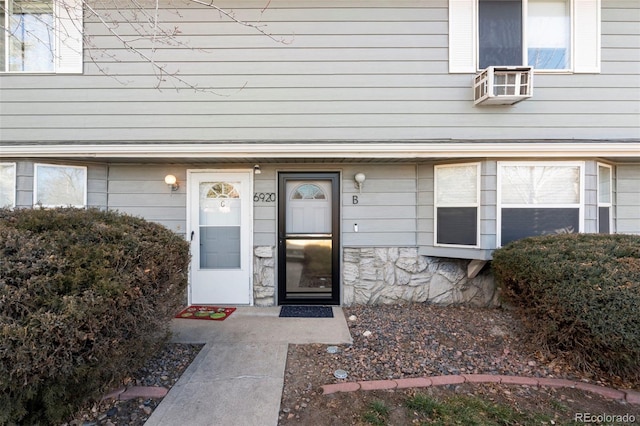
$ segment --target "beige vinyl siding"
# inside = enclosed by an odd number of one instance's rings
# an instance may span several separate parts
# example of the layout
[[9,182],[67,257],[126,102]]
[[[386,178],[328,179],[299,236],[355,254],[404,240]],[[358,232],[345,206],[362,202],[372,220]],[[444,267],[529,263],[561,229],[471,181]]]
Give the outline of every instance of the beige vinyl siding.
[[[416,245],[416,223],[417,219],[416,192],[416,166],[412,164],[368,165],[361,165],[342,166],[342,242],[344,246],[353,247],[364,247],[368,246],[387,247],[397,246],[403,247]],[[355,186],[354,179],[355,173],[364,173],[366,178],[361,193]],[[357,204],[354,203],[353,196],[357,196]],[[358,224],[358,233],[354,228],[354,224]]]
[[254,231],[253,240],[255,246],[269,246],[276,247],[277,214],[277,172],[276,167],[261,165],[261,174],[254,176],[254,193],[276,194],[276,197],[273,202],[261,201],[253,202]]
[[[391,246],[403,247],[416,245],[416,185],[414,164],[333,164],[329,163],[315,164],[310,163],[303,166],[299,164],[261,164],[261,174],[255,175],[254,193],[277,193],[277,172],[314,171],[340,171],[342,179],[340,191],[341,197],[341,227],[342,243],[344,247]],[[277,203],[261,202],[254,202],[254,245],[259,246],[263,245],[274,246],[276,242],[277,216]],[[354,185],[354,175],[360,172],[365,173],[366,179],[361,193]],[[358,224],[358,232],[355,232],[354,224]],[[353,196],[358,197],[355,205]]]
[[[142,217],[148,220],[159,223],[179,234],[185,235],[186,223],[186,168],[169,165],[116,165],[109,165],[109,209],[114,210],[134,216]],[[178,190],[174,192],[164,182],[164,177],[168,174],[175,175],[180,186]]]
[[[253,165],[228,166],[212,163],[208,165],[178,164],[166,165],[112,164],[109,169],[109,208],[121,212],[136,216],[143,217],[148,220],[162,224],[177,233],[186,236],[187,192],[187,170],[220,170],[226,168],[240,169],[253,167]],[[276,203],[253,203],[254,209],[254,245],[275,245],[276,213]],[[262,175],[255,175],[254,192],[275,192],[275,171],[266,167],[262,167]],[[176,176],[179,187],[177,191],[172,192],[164,182],[164,178],[168,173]]]
[[[416,246],[416,195],[415,164],[337,165],[328,164],[300,166],[296,165],[261,164],[261,174],[254,176],[254,194],[277,192],[277,171],[336,170],[342,172],[341,209],[342,244],[349,247],[388,246]],[[209,165],[141,165],[117,164],[109,166],[109,208],[160,223],[180,234],[185,234],[186,222],[186,171],[201,168],[208,170],[230,167],[212,163]],[[254,246],[276,246],[277,202],[259,202],[253,202],[254,222]],[[177,177],[180,187],[177,191],[172,193],[164,182],[164,176],[170,173]],[[355,188],[353,177],[358,172],[365,173],[366,179],[362,193]],[[254,166],[245,164],[234,168],[249,168]],[[358,196],[358,204],[353,204],[353,195]],[[358,232],[354,232],[354,223],[358,223]]]
[[418,246],[433,246],[434,242],[434,231],[435,227],[434,212],[434,165],[431,163],[419,164],[417,170],[418,175],[417,184],[417,214],[418,218],[417,223],[417,242]]
[[87,207],[91,208],[106,209],[108,202],[108,166],[104,164],[87,164]]
[[[86,17],[88,34],[95,49],[85,56],[85,75],[0,75],[0,137],[2,141],[83,141],[109,143],[145,141],[252,141],[379,140],[490,139],[494,140],[543,139],[631,139],[640,137],[638,122],[640,90],[640,2],[633,1],[602,0],[602,59],[601,74],[535,75],[534,97],[513,107],[474,107],[471,98],[471,75],[448,74],[448,0],[420,1],[368,1],[272,0],[263,13],[264,2],[240,1],[216,3],[233,8],[238,19],[259,19],[263,29],[281,42],[220,17],[218,12],[196,5],[160,10],[166,26],[182,31],[175,45],[158,45],[153,57],[170,73],[179,70],[181,77],[205,91],[173,90],[170,76],[159,91],[152,67],[121,44],[90,16]],[[118,28],[126,38],[137,36],[125,23]],[[148,41],[133,41],[134,45],[150,53]],[[104,75],[105,69],[117,78]]]
[[616,216],[615,220],[617,233],[623,233],[640,234],[640,164],[625,164],[616,166],[616,177],[614,191],[617,199]]
[[491,249],[497,246],[496,236],[497,230],[497,162],[495,161],[483,161],[481,171],[481,209],[480,207],[481,245],[481,249]]

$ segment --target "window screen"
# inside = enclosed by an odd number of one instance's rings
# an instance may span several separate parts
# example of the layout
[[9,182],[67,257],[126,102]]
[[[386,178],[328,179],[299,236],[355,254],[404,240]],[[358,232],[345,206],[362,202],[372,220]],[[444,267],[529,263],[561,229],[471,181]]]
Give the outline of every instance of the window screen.
[[523,65],[522,36],[522,6],[520,0],[480,0],[479,5],[479,66],[481,70],[491,66]]
[[579,208],[502,208],[502,221],[501,244],[504,245],[515,240],[531,236],[571,233],[577,233],[579,229]]

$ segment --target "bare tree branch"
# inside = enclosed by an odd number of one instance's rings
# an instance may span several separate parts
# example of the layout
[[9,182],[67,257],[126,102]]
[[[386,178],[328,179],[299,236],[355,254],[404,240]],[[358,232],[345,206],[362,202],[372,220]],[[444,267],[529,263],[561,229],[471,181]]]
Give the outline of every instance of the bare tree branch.
[[[201,49],[190,46],[180,39],[181,32],[178,26],[166,27],[161,20],[161,11],[166,10],[173,0],[167,0],[166,4],[161,3],[162,0],[151,0],[145,5],[139,0],[131,0],[125,4],[133,6],[124,8],[118,4],[118,0],[82,0],[82,5],[85,12],[85,18],[92,17],[98,21],[122,46],[125,50],[132,53],[151,66],[156,82],[155,88],[160,89],[168,82],[177,90],[186,89],[210,92],[222,96],[228,96],[206,87],[201,87],[180,74],[180,70],[168,70],[171,64],[156,60],[156,55],[159,45],[176,46],[200,52],[207,53],[206,49]],[[283,37],[277,37],[266,31],[266,24],[239,19],[233,10],[220,7],[212,0],[185,0],[189,3],[197,4],[218,12],[220,16],[239,25],[249,28],[266,37],[280,44],[287,44],[291,42]],[[129,83],[116,74],[109,72],[108,66],[100,62],[98,53],[115,63],[121,62],[118,55],[96,45],[93,41],[91,35],[82,30],[84,49],[101,74],[113,78],[121,84],[125,85]],[[11,33],[12,27],[6,28],[5,22],[0,22],[0,34],[7,40],[20,40]],[[7,6],[14,0],[6,0],[0,3],[0,11],[7,16],[11,14],[11,8]],[[55,43],[39,38],[38,42],[50,49],[51,53],[55,56]],[[49,15],[56,6],[66,7],[64,0],[51,0],[54,7],[50,8]],[[151,46],[149,52],[139,46],[139,42],[148,40]],[[124,35],[122,26],[125,22],[134,33]],[[49,31],[52,35],[56,30],[55,24],[48,23]],[[271,0],[267,0],[266,5],[260,11],[261,16],[271,4]],[[58,28],[59,33],[65,32],[66,28]],[[179,9],[175,8],[175,14],[180,15]],[[4,48],[8,50],[8,43],[4,43]],[[237,91],[246,87],[246,82]],[[36,38],[36,33],[31,38]]]
[[[231,10],[226,10],[219,7],[215,4],[213,0],[208,1],[204,0],[187,0],[213,9],[218,11],[222,15],[223,15],[232,21],[238,24],[251,28],[273,40],[277,42],[286,44],[291,43],[282,37],[276,37],[262,29],[267,25],[259,25],[255,24],[245,21],[236,18],[235,13]],[[269,5],[271,0],[269,1],[261,13],[263,13],[267,9]]]

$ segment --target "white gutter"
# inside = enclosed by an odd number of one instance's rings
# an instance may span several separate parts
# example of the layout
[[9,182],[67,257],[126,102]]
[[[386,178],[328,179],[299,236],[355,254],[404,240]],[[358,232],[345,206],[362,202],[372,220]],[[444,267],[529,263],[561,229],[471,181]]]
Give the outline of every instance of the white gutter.
[[0,158],[4,157],[127,158],[185,158],[194,157],[235,158],[299,158],[445,158],[468,157],[563,157],[571,156],[590,157],[640,157],[640,142],[577,142],[433,142],[417,143],[395,142],[342,142],[318,143],[314,142],[294,143],[195,143],[173,144],[154,143],[144,144],[60,144],[0,145]]

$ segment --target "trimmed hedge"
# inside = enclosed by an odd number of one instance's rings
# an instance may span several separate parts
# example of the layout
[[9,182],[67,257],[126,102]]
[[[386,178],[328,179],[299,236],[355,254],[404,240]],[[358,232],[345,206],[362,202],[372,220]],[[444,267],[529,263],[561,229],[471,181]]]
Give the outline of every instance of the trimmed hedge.
[[512,243],[494,252],[492,266],[497,282],[501,287],[505,300],[516,307],[526,328],[537,343],[553,351],[564,351],[577,366],[589,370],[598,370],[632,380],[640,380],[640,236],[621,235],[569,234],[526,238]]
[[182,238],[160,225],[112,212],[79,209],[15,210],[0,209],[0,408],[0,424],[59,424],[92,399],[99,396],[139,368],[168,338],[170,320],[184,303],[189,257],[189,246]]

